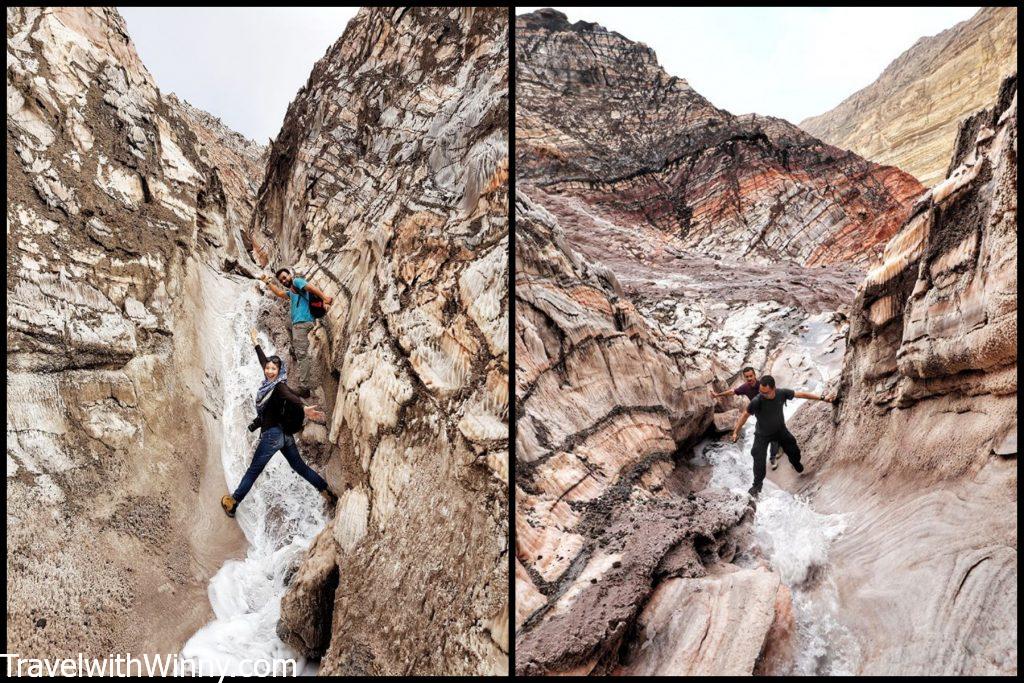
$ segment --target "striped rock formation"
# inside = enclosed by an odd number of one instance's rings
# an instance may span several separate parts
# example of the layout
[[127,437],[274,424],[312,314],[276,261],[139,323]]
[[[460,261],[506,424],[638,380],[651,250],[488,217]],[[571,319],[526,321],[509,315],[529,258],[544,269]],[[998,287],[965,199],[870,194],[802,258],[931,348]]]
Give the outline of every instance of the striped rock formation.
[[[552,194],[580,200],[590,212],[615,224],[649,227],[663,233],[665,243],[679,243],[689,250],[772,263],[784,259],[803,264],[867,264],[904,221],[910,200],[922,191],[916,180],[895,168],[881,166],[815,139],[784,120],[754,115],[735,116],[712,105],[680,78],[664,73],[650,49],[590,22],[569,23],[559,11],[543,10],[517,17],[517,171],[520,182]],[[584,251],[585,236],[569,234],[570,241]]]
[[311,342],[321,403],[329,415],[327,429],[313,439],[326,462],[327,478],[340,496],[337,512],[297,570],[282,603],[279,636],[303,654],[322,657],[320,674],[502,674],[508,670],[508,233],[508,22],[505,8],[376,8],[361,10],[319,62],[291,105],[272,148],[252,224],[253,240],[269,245],[268,263],[291,265],[314,278],[335,301]]
[[[609,270],[574,253],[552,214],[520,192],[516,199],[516,415],[516,673],[750,673],[773,626],[787,610],[788,596],[776,575],[762,566],[741,568],[730,563],[745,535],[750,514],[744,498],[705,489],[700,479],[677,471],[675,461],[712,423],[714,405],[706,391],[716,367],[674,335],[664,334],[636,311]],[[705,647],[700,639],[662,626],[680,619],[714,635]],[[706,596],[738,587],[749,597],[746,605],[718,603]],[[656,648],[633,653],[635,629],[659,632]]]
[[804,412],[793,432],[806,441],[805,453],[812,468],[819,470],[813,492],[817,510],[847,512],[849,530],[830,551],[841,599],[857,632],[863,634],[861,674],[1015,674],[1017,670],[1017,403],[1017,78],[1013,76],[1002,82],[995,105],[961,121],[950,165],[951,173],[920,200],[906,226],[885,246],[883,262],[871,270],[858,291],[850,319],[849,345],[843,366],[839,409],[830,417],[822,408]]
[[799,122],[802,129],[832,145],[852,151],[877,163],[895,166],[914,176],[923,184],[930,187],[945,179],[951,169],[948,165],[961,118],[989,105],[1003,77],[1017,69],[1017,7],[982,7],[972,18],[934,36],[922,38],[890,64],[872,84],[853,94],[832,110]]
[[253,269],[243,237],[254,203],[261,147],[223,128],[214,118],[160,91],[135,51],[120,14],[106,8],[9,8],[7,88],[7,455],[8,649],[25,657],[106,657],[112,652],[167,654],[212,616],[206,594],[208,581],[225,559],[240,552],[244,537],[216,505],[225,484],[220,462],[224,327],[211,306],[226,306],[248,281],[236,274]]

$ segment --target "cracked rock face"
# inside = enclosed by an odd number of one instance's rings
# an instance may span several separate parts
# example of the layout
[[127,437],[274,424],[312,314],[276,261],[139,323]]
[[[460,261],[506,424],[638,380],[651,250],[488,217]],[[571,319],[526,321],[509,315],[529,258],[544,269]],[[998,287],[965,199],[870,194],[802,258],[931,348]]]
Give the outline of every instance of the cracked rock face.
[[877,163],[893,165],[916,177],[924,185],[930,187],[945,179],[960,119],[990,104],[992,96],[1005,76],[1016,70],[1018,9],[1014,7],[982,7],[972,18],[934,36],[922,38],[887,67],[874,83],[852,95],[831,111],[806,119],[799,124],[805,131],[843,149],[849,149]]
[[796,387],[836,375],[842,363],[847,310],[864,272],[906,218],[921,187],[905,173],[870,162],[817,141],[784,121],[755,116],[736,117],[711,105],[681,80],[664,74],[650,50],[591,23],[569,24],[559,12],[545,10],[517,17],[517,268],[516,669],[518,673],[751,674],[785,670],[793,657],[794,615],[789,591],[752,544],[745,504],[707,486],[709,473],[687,461],[692,444],[707,431],[730,428],[746,400],[733,398],[713,403],[707,389],[734,386],[741,367],[749,364]]
[[638,311],[668,334],[678,335],[709,364],[717,359],[728,368],[719,378],[734,383],[744,365],[779,374],[792,383],[822,380],[820,370],[801,362],[794,350],[810,341],[830,348],[833,366],[842,356],[846,309],[864,272],[908,213],[920,186],[903,172],[876,165],[817,141],[784,121],[754,116],[735,117],[713,106],[680,79],[664,74],[649,49],[592,23],[569,24],[559,12],[544,10],[518,17],[517,169],[521,188],[554,216],[572,248],[611,270]]
[[327,477],[340,496],[336,514],[308,554],[282,602],[279,635],[301,652],[322,657],[321,674],[495,674],[507,672],[508,571],[507,546],[508,353],[507,12],[502,8],[362,9],[313,71],[293,103],[271,150],[251,226],[252,243],[266,246],[267,263],[293,266],[335,299],[330,311],[311,337],[314,359],[329,429],[318,448],[327,460]]
[[754,115],[735,116],[712,105],[680,78],[664,73],[650,49],[592,23],[569,24],[564,15],[552,9],[517,16],[517,170],[522,183],[585,205],[587,211],[613,223],[639,225],[660,235],[665,248],[677,245],[704,254],[736,254],[768,264],[783,259],[809,265],[867,263],[905,219],[909,200],[922,190],[916,180],[897,169],[878,165],[819,141],[784,120]]
[[[625,665],[627,672],[710,672],[712,665],[728,661],[727,671],[751,670],[773,619],[778,576],[759,570],[773,586],[763,617],[732,631],[754,650],[749,658],[725,647],[711,652],[673,637],[654,660],[622,653],[623,646],[660,617],[656,597],[673,580],[684,593],[704,590],[694,581],[712,572],[731,572],[737,542],[732,538],[748,519],[745,501],[713,490],[687,496],[671,478],[674,456],[711,425],[713,405],[705,390],[712,377],[712,366],[675,335],[665,335],[644,318],[623,294],[614,274],[571,250],[553,216],[522,193],[517,195],[516,356],[517,445],[516,492],[516,671],[520,674],[613,672]],[[732,619],[716,617],[716,634]],[[694,620],[705,605],[698,600],[692,606]],[[684,667],[674,660],[688,660],[693,666]]]
[[261,148],[214,125],[212,117],[160,92],[139,59],[116,10],[98,8],[8,8],[7,13],[7,302],[7,443],[8,642],[12,652],[38,657],[78,653],[105,657],[110,651],[171,652],[209,617],[206,584],[225,558],[239,551],[243,537],[216,507],[217,494],[223,487],[220,450],[220,323],[200,313],[206,290],[230,292],[240,285],[223,270],[251,267],[240,231],[248,224],[257,189],[245,179],[256,177]]
[[[867,635],[861,673],[942,674],[1016,674],[1016,590],[1017,194],[1017,78],[1003,81],[994,105],[961,121],[947,178],[929,190],[900,232],[886,245],[883,259],[862,282],[851,313],[849,343],[842,370],[840,407],[831,420],[821,410],[804,414],[795,435],[805,441],[810,466],[821,470],[815,506],[837,508],[851,515],[850,529],[830,551],[844,604],[857,606],[850,613],[858,631]],[[899,549],[878,555],[879,546]]]

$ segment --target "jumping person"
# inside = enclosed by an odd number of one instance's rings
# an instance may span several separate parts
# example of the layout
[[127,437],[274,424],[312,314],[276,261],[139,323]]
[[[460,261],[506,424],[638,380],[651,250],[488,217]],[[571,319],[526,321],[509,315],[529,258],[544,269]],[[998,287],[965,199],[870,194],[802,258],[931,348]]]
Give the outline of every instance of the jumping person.
[[[717,399],[729,395],[746,396],[750,401],[759,395],[759,386],[755,370],[752,367],[748,366],[743,368],[741,372],[744,382],[733,388],[720,393],[715,393],[712,389],[711,394],[712,398]],[[778,468],[778,457],[779,445],[778,441],[772,441],[770,445],[769,460],[772,471]]]
[[795,398],[799,398],[832,402],[832,400],[816,395],[784,388],[777,389],[773,376],[765,375],[759,381],[759,394],[752,399],[738,420],[731,435],[733,443],[738,440],[740,430],[748,418],[753,414],[757,419],[754,441],[751,452],[754,462],[754,482],[748,493],[756,498],[761,490],[766,473],[765,459],[768,443],[773,440],[778,441],[793,467],[798,473],[802,473],[804,468],[800,462],[800,449],[794,437],[786,428],[783,410],[784,403]]
[[282,451],[288,463],[294,471],[315,487],[330,505],[338,500],[325,481],[302,460],[292,435],[285,433],[283,424],[284,404],[288,402],[301,406],[305,417],[322,421],[326,416],[315,406],[305,406],[301,398],[286,385],[287,372],[283,361],[277,356],[266,357],[258,342],[256,330],[252,330],[251,335],[265,378],[258,389],[255,398],[257,417],[249,429],[261,428],[261,435],[253,459],[238,486],[233,493],[222,497],[221,504],[228,517],[234,517],[236,510],[272,457],[278,451]]
[[279,288],[267,274],[260,277],[277,297],[290,299],[292,350],[299,366],[299,393],[304,396],[309,396],[312,388],[312,371],[309,355],[309,345],[308,334],[314,322],[314,317],[310,309],[310,294],[314,295],[324,302],[325,307],[330,305],[334,300],[302,277],[293,277],[291,270],[287,268],[280,268],[274,276],[284,289]]

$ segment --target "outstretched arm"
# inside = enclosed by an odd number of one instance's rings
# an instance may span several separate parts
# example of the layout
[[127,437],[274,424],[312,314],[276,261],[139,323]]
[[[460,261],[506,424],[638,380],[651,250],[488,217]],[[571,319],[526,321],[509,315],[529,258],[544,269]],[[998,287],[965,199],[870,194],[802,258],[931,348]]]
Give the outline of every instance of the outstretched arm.
[[831,403],[832,399],[825,397],[821,395],[817,395],[805,392],[794,391],[794,398],[799,398],[829,402]]
[[738,440],[738,436],[741,429],[749,417],[750,415],[745,409],[738,419],[731,436],[732,441],[735,442]]
[[720,393],[717,393],[712,390],[710,391],[712,398],[720,398],[729,395],[735,394],[735,392],[732,388]]
[[318,405],[314,405],[306,406],[300,397],[285,384],[281,382],[277,389],[287,401],[303,406],[303,410],[306,417],[312,420],[319,421],[323,421],[327,416],[320,410]]

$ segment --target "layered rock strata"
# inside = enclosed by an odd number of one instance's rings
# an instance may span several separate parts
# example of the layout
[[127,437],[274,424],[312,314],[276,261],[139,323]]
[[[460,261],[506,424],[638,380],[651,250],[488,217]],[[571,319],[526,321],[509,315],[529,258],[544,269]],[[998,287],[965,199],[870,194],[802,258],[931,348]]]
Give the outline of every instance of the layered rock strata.
[[8,649],[25,657],[106,657],[110,652],[170,653],[211,616],[206,583],[227,557],[240,553],[243,537],[216,505],[225,484],[220,462],[221,343],[228,332],[214,307],[231,307],[233,296],[250,283],[225,271],[253,269],[241,236],[254,203],[258,146],[209,124],[213,118],[161,93],[140,61],[118,12],[101,8],[11,8],[7,9],[7,89],[7,491]]
[[279,635],[304,655],[322,657],[320,674],[500,674],[508,669],[508,240],[508,22],[504,8],[362,9],[320,61],[291,105],[271,150],[252,223],[252,236],[268,245],[268,264],[293,266],[335,299],[311,337],[318,396],[329,416],[326,430],[310,429],[304,437],[326,456],[327,478],[340,495],[337,511],[296,572],[282,603]]
[[860,90],[826,113],[806,119],[799,124],[803,130],[837,147],[850,150],[877,163],[895,166],[914,176],[929,188],[946,178],[960,119],[989,104],[1003,77],[1017,69],[1017,7],[982,7],[972,18],[934,36],[922,38],[890,64],[872,84]]
[[904,221],[909,200],[922,191],[916,180],[895,168],[881,166],[815,139],[784,120],[754,115],[736,116],[715,107],[681,79],[664,73],[650,49],[590,22],[569,23],[559,11],[543,10],[517,17],[517,169],[520,181],[556,195],[578,198],[596,215],[617,224],[649,226],[696,252],[726,254],[769,263],[784,259],[804,264],[866,264]]
[[[744,243],[727,217],[714,216],[723,233],[701,243],[687,230],[666,229],[664,218],[686,216],[683,204],[662,210],[619,182],[643,177],[669,157],[658,145],[659,125],[683,111],[677,82],[616,90],[654,58],[617,35],[547,10],[521,18],[518,167],[523,175],[517,199],[517,409],[518,422],[517,513],[517,671],[521,673],[778,673],[792,665],[798,628],[788,589],[763,564],[747,537],[745,516],[707,488],[707,474],[685,462],[688,439],[664,386],[685,391],[733,371],[747,361],[791,383],[821,380],[842,370],[837,409],[819,403],[798,414],[792,425],[804,449],[809,475],[785,484],[812,497],[816,512],[844,515],[846,530],[828,550],[829,566],[805,575],[803,589],[832,591],[849,635],[827,645],[861,673],[1015,673],[1015,485],[1016,421],[1010,397],[1016,388],[1015,268],[1016,168],[1015,81],[1003,87],[996,108],[969,119],[958,141],[949,179],[913,205],[914,191],[894,198],[893,207],[867,206],[853,236],[888,212],[887,230],[867,232],[869,249],[832,252],[855,267],[804,268],[821,257]],[[687,350],[687,378],[661,379],[671,364],[649,350],[669,341]],[[638,349],[590,339],[609,315],[616,334],[635,338]],[[650,391],[664,412],[639,424],[619,425],[623,412],[634,422]],[[729,426],[736,413],[724,410],[687,427]],[[518,382],[532,367],[539,378],[555,373],[547,389]],[[833,166],[821,179],[834,187],[842,171]],[[701,136],[719,123],[703,119]],[[739,183],[737,196],[758,192]]]
[[969,117],[960,124],[948,175],[919,202],[906,226],[885,246],[884,258],[863,281],[851,313],[849,341],[841,378],[841,403],[831,417],[820,410],[805,414],[798,432],[812,467],[820,471],[812,488],[818,508],[848,512],[851,527],[831,553],[842,599],[864,640],[861,673],[944,674],[1016,674],[1017,528],[1016,524],[1017,258],[1017,78],[1003,81],[995,105]]
[[[664,334],[646,320],[625,297],[613,273],[572,251],[553,216],[522,193],[517,195],[516,356],[517,465],[516,470],[516,672],[521,674],[631,672],[713,673],[751,671],[775,620],[778,577],[755,565],[742,569],[732,564],[749,519],[746,501],[722,492],[706,491],[697,482],[676,476],[675,461],[712,422],[713,404],[706,391],[713,376],[711,364],[676,336]],[[756,586],[765,603],[753,612],[711,603],[698,595],[735,585]],[[685,616],[714,634],[714,648],[663,628],[678,600],[686,604]],[[639,631],[661,632],[667,643],[640,655],[627,651]],[[742,640],[746,645],[740,653],[728,644]]]

